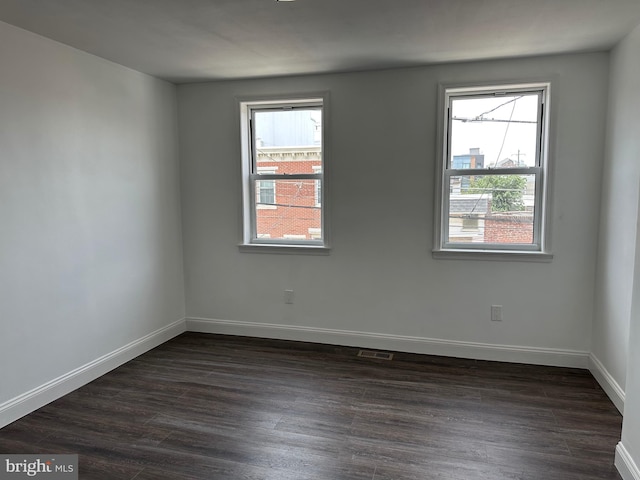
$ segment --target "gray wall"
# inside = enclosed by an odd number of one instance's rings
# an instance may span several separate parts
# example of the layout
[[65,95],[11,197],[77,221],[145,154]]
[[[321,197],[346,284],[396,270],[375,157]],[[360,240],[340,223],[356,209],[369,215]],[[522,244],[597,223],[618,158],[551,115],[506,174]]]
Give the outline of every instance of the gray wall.
[[0,224],[0,404],[37,387],[184,317],[184,307],[177,152],[176,95],[174,86],[0,22]]
[[[640,466],[640,254],[639,213],[638,206],[640,186],[640,95],[640,25],[614,49],[611,56],[610,79],[610,100],[602,200],[602,212],[598,269],[598,298],[594,330],[593,351],[624,389],[625,393],[624,423],[620,448]],[[636,479],[640,472],[636,470]]]
[[[604,141],[608,61],[608,54],[573,55],[335,75],[183,85],[178,87],[187,316],[242,325],[246,334],[262,333],[261,324],[284,331],[291,326],[312,341],[319,330],[366,332],[373,335],[421,338],[585,352],[590,351],[601,169]],[[552,160],[554,179],[551,217],[553,262],[539,263],[438,260],[432,258],[434,187],[438,82],[528,81],[552,80]],[[239,253],[241,200],[239,122],[236,96],[281,94],[330,90],[330,218],[333,250],[330,256],[315,256]],[[490,304],[504,305],[504,323],[490,322]],[[284,305],[283,289],[295,289],[295,304]]]
[[614,49],[611,56],[608,122],[604,169],[603,175],[597,275],[596,302],[592,351],[624,392],[627,372],[628,340],[633,292],[634,262],[636,243],[636,220],[638,216],[640,169],[638,141],[639,126],[638,121],[638,61],[640,50],[637,46],[637,29],[635,36],[631,36]]

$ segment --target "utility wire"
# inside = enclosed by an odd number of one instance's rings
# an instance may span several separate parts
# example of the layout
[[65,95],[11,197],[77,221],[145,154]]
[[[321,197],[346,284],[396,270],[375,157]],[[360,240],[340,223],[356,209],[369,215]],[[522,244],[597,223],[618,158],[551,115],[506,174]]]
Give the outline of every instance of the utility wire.
[[[517,100],[523,96],[520,96],[501,105],[502,106],[507,104],[513,102],[512,110],[509,119],[509,121],[506,126],[501,145],[497,158],[495,162],[495,166],[497,166],[499,160],[503,150],[506,140],[513,115],[515,111],[516,103]],[[483,192],[479,197],[470,213],[474,213],[478,205],[484,194]],[[489,113],[495,109],[494,109],[486,113]],[[500,106],[495,108],[499,108]]]
[[[508,101],[501,104],[490,110],[480,114],[474,118],[479,119],[480,119],[485,115],[491,113],[500,108],[510,103],[515,102],[520,99],[524,97],[523,96],[523,95],[516,97],[515,97]],[[513,116],[513,112],[512,110],[512,114]]]
[[320,210],[321,208],[322,207],[316,206],[311,206],[295,205],[287,204],[271,203],[267,203],[257,202],[256,205],[270,206],[281,207],[295,208],[306,209],[313,209]]
[[485,122],[506,123],[510,123],[531,124],[537,124],[537,121],[517,120],[494,119],[474,118],[456,117],[452,117],[452,120],[461,121],[464,123],[478,123]]
[[[514,112],[515,112],[516,102],[514,101],[511,113],[509,119],[509,120],[506,126],[505,131],[500,149],[495,164],[497,167],[497,164],[500,159],[500,157],[502,153],[507,136]],[[523,96],[519,97],[517,98],[523,98],[521,97]]]

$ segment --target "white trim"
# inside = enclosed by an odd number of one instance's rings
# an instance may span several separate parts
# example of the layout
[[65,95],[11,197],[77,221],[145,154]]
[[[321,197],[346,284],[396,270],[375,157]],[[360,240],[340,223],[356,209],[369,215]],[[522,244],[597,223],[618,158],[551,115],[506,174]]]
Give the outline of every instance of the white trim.
[[271,244],[264,242],[266,243],[244,244],[238,244],[239,252],[248,253],[286,254],[309,255],[330,255],[332,249],[318,244],[314,244],[309,242],[305,244],[287,244],[275,243]]
[[625,392],[620,386],[612,375],[608,371],[599,359],[593,354],[593,353],[589,353],[589,370],[605,392],[614,404],[621,414],[624,414]]
[[188,317],[186,323],[188,331],[197,332],[259,337],[351,346],[415,353],[485,360],[567,367],[587,368],[589,353],[585,351],[491,344],[376,333],[287,325]]
[[530,262],[547,263],[551,262],[553,258],[553,254],[534,251],[510,250],[512,251],[502,250],[503,251],[496,250],[492,251],[486,250],[442,249],[434,249],[431,256],[435,259],[466,260],[497,261],[513,261]]
[[183,318],[157,330],[54,379],[42,385],[0,404],[0,428],[1,428],[24,416],[94,380],[123,364],[160,345],[185,331],[186,320]]
[[617,444],[615,454],[615,465],[623,480],[640,480],[640,470],[632,457],[624,445],[622,441]]
[[547,86],[550,82],[542,81],[536,81],[534,82],[507,82],[503,83],[497,82],[482,82],[477,85],[471,83],[464,85],[452,85],[446,88],[448,91],[457,95],[468,93],[474,93],[478,92],[483,93],[491,93],[496,91],[515,92],[527,92]]

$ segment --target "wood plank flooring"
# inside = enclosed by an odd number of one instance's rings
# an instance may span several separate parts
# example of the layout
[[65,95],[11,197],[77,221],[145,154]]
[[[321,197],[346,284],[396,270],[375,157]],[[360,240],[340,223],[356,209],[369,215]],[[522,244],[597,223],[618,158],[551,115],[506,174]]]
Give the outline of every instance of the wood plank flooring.
[[0,430],[0,453],[79,453],[81,479],[135,480],[218,479],[273,480],[504,480],[574,480],[621,479],[613,466],[614,450],[620,437],[622,418],[588,371],[396,353],[392,361],[360,358],[354,348],[204,334],[186,333],[143,355],[74,392]]

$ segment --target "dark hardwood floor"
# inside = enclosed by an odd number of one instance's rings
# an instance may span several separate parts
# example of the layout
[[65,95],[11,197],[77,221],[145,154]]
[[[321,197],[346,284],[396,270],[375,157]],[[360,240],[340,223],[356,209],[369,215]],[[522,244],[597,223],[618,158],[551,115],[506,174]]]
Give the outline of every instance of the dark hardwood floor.
[[397,353],[391,361],[360,358],[354,348],[202,334],[186,333],[147,353],[78,390],[0,430],[0,453],[79,453],[81,479],[109,479],[162,480],[166,479],[375,480],[433,479],[454,480],[575,480],[620,479],[613,465],[614,449],[620,437],[622,418],[591,375],[585,370],[499,363]]

